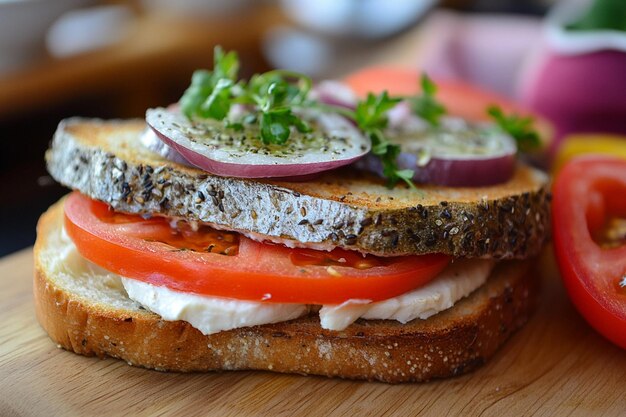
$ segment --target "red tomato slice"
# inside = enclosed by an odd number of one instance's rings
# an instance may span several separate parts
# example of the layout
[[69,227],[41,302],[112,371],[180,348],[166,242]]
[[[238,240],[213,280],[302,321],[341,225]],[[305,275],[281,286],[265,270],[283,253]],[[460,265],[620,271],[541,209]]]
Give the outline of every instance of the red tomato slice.
[[626,160],[598,156],[574,159],[563,168],[554,185],[553,216],[553,228],[555,250],[564,283],[574,304],[587,321],[600,333],[622,348],[626,348],[626,246],[623,242],[607,246],[600,241],[603,230],[617,218],[626,218]]
[[195,232],[189,229],[172,228],[165,218],[144,219],[138,216],[115,214],[104,204],[90,199],[78,193],[72,193],[65,202],[65,228],[83,257],[108,270],[123,276],[185,292],[246,300],[316,304],[338,304],[350,299],[367,299],[376,301],[397,296],[429,282],[449,263],[451,257],[440,254],[388,258],[366,257],[341,249],[325,252],[303,249],[290,249],[279,245],[256,242],[236,233],[219,231],[205,227]]

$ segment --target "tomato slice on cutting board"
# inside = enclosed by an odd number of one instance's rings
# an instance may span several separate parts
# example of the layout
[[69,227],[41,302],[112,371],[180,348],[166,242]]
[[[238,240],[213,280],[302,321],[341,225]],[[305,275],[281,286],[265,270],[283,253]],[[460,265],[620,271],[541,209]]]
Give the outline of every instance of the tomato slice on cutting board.
[[553,214],[553,233],[555,250],[562,278],[572,301],[583,316],[597,331],[622,348],[626,348],[626,226],[626,161],[617,158],[592,156],[572,160],[563,168],[554,185]]
[[450,262],[450,256],[439,254],[386,258],[367,256],[340,249],[327,252],[304,249],[291,249],[280,245],[257,242],[236,233],[221,231],[202,226],[196,231],[186,225],[172,227],[167,219],[158,217],[147,219],[134,215],[115,213],[107,205],[75,192],[65,200],[65,228],[83,257],[108,270],[123,276],[180,291],[206,295],[258,301],[316,304],[338,304],[350,299],[362,299],[376,301],[397,296],[427,283],[439,274]]

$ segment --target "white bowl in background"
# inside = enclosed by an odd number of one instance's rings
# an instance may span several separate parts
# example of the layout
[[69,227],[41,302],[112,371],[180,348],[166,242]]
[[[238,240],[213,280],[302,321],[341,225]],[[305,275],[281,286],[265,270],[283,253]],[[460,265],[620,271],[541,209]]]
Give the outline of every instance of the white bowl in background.
[[45,51],[45,36],[49,28],[55,20],[65,12],[74,8],[94,3],[94,0],[0,0],[0,74],[12,72],[32,62],[43,55]]

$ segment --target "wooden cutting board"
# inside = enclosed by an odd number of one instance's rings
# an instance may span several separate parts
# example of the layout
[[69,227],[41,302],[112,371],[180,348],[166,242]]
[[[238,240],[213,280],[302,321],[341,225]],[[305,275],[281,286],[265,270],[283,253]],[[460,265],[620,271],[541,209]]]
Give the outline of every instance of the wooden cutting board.
[[530,415],[626,415],[626,352],[613,346],[594,333],[577,314],[567,299],[549,257],[543,269],[548,271],[539,309],[528,325],[515,335],[493,359],[474,373],[450,379],[420,384],[391,385],[259,372],[242,372],[199,374],[162,373],[131,367],[119,360],[82,357],[57,348],[39,326],[35,318],[31,292],[32,251],[26,250],[0,260],[0,416],[57,416],[128,415],[151,416],[161,415],[250,416],[336,415],[340,416],[475,415],[515,416]]

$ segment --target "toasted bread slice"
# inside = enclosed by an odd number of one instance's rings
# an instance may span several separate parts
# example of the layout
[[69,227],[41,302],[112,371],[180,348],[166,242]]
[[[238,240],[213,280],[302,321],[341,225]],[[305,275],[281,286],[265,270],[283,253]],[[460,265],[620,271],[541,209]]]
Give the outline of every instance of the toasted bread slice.
[[110,356],[122,359],[132,365],[170,371],[255,370],[322,375],[356,379],[378,380],[393,383],[424,380],[461,374],[475,368],[491,357],[512,333],[526,322],[535,304],[538,285],[536,274],[531,274],[529,261],[503,261],[496,268],[485,285],[453,307],[426,320],[417,319],[406,324],[382,320],[359,320],[343,331],[337,332],[322,329],[316,314],[288,322],[238,329],[205,336],[184,321],[163,321],[159,316],[145,310],[128,298],[117,277],[85,273],[69,261],[58,267],[58,247],[55,240],[61,233],[63,215],[62,203],[58,203],[40,218],[34,254],[35,260],[34,290],[37,318],[52,339],[63,348],[84,355]]
[[211,224],[215,227],[236,230],[255,238],[266,239],[295,246],[304,245],[320,249],[329,249],[337,246],[382,256],[434,253],[445,253],[460,257],[524,258],[537,254],[549,236],[549,186],[547,176],[539,171],[520,164],[513,178],[507,183],[492,187],[464,188],[424,186],[414,191],[401,184],[389,190],[379,178],[352,168],[331,172],[307,182],[263,181],[214,176],[200,170],[173,163],[142,147],[139,137],[145,126],[144,121],[109,121],[70,119],[61,123],[46,157],[49,171],[56,180],[93,198],[108,203],[116,210],[131,213],[158,214]]

